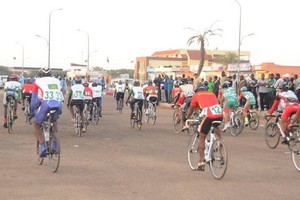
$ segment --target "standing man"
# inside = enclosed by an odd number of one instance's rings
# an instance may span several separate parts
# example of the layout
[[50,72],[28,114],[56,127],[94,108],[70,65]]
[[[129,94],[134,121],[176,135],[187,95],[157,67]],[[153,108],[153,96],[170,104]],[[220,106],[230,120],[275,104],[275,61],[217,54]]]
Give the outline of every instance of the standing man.
[[214,85],[213,88],[213,92],[216,96],[217,97],[218,97],[220,85],[220,81],[218,77],[219,76],[214,76],[214,83],[213,81]]
[[300,99],[300,79],[298,78],[298,74],[294,74],[294,77],[295,91],[296,94],[299,102]]
[[153,81],[158,91],[157,93],[158,95],[158,101],[161,102],[161,83],[162,81],[161,76],[159,73],[158,77],[155,78],[154,81]]
[[268,106],[270,105],[269,102],[269,97],[268,95],[269,91],[267,87],[268,85],[268,80],[265,79],[265,74],[263,74],[265,73],[261,74],[261,79],[258,80],[258,91],[260,99],[260,105],[261,111],[264,111],[265,106],[267,111],[270,107]]
[[172,93],[173,88],[174,84],[174,80],[172,75],[171,75],[168,81],[168,103],[171,103],[173,98]]

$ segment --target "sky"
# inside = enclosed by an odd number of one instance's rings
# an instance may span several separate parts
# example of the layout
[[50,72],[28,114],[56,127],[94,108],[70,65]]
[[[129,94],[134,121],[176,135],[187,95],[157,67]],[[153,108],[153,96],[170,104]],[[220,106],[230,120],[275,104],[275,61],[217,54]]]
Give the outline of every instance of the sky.
[[[0,11],[1,30],[0,35],[0,65],[9,66],[22,66],[22,50],[24,46],[24,66],[37,67],[46,67],[48,63],[48,48],[49,18],[51,11],[51,35],[50,40],[51,52],[50,57],[51,67],[68,68],[71,63],[83,64],[87,58],[87,43],[89,37],[90,67],[99,66],[106,69],[127,68],[133,68],[136,57],[149,56],[156,51],[184,48],[199,49],[197,43],[187,46],[187,40],[192,36],[198,33],[202,33],[213,24],[213,29],[222,29],[221,36],[215,36],[209,37],[206,49],[232,50],[238,50],[239,40],[239,26],[240,8],[236,0],[126,0],[10,0],[1,2]],[[300,66],[300,29],[298,23],[300,16],[298,0],[237,0],[241,6],[241,36],[242,40],[241,51],[251,51],[251,65],[258,65],[264,62],[273,62],[280,65]],[[246,36],[255,33],[251,36]]]

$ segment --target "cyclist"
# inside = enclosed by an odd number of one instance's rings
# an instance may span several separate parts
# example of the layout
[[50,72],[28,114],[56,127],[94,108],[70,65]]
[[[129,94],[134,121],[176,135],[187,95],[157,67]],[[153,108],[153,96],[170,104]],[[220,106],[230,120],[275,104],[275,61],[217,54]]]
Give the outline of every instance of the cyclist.
[[256,103],[255,97],[250,91],[246,91],[248,90],[246,86],[244,86],[239,90],[241,90],[238,101],[239,103],[241,99],[244,98],[246,102],[245,103],[244,107],[243,108],[243,114],[245,121],[245,125],[246,127],[249,123],[249,120],[247,116],[247,114],[251,105],[255,105]]
[[[175,112],[178,113],[179,111],[179,106],[181,106],[183,107],[182,112],[182,120],[185,121],[185,119],[186,113],[190,105],[190,102],[194,93],[193,84],[190,83],[184,79],[185,80],[182,80],[180,84],[179,89],[173,101],[174,105],[178,105],[175,108]],[[185,124],[183,124],[183,129],[181,130],[185,130],[186,129]]]
[[157,104],[158,95],[157,94],[156,90],[157,90],[155,86],[153,86],[153,84],[151,80],[149,80],[148,85],[148,86],[144,88],[145,100],[146,98],[145,104],[146,112],[145,114],[147,115],[149,111],[148,110],[148,106],[149,102],[153,104],[153,103]]
[[[85,88],[84,93],[84,100],[85,104],[87,107],[87,111],[89,111],[89,113],[91,109],[90,109],[92,105],[93,94],[92,90],[89,86],[89,84],[86,80],[83,84],[84,88]],[[89,119],[90,121],[92,120],[92,116],[90,113]]]
[[[131,113],[131,118],[135,117],[134,116],[134,112],[133,114],[134,108],[134,104],[138,102],[139,108],[142,114],[143,102],[144,98],[143,89],[140,85],[139,81],[135,81],[132,88],[131,89],[128,97],[126,102],[126,106],[128,104],[130,97],[131,99],[130,103]],[[132,95],[132,99],[131,97]]]
[[290,140],[290,138],[287,134],[288,120],[291,115],[297,112],[300,107],[298,103],[298,99],[296,95],[293,91],[289,90],[288,89],[288,85],[284,83],[280,84],[277,88],[278,92],[274,102],[268,114],[271,115],[278,106],[279,110],[283,111],[280,119],[279,124],[280,131],[283,137],[282,142],[284,144],[288,144]]
[[75,84],[70,88],[69,93],[67,105],[68,109],[69,108],[72,118],[73,123],[75,121],[74,116],[74,111],[73,106],[78,106],[80,111],[81,121],[81,127],[83,127],[82,131],[84,132],[86,131],[83,125],[84,123],[83,108],[84,110],[84,92],[85,88],[82,84],[82,80],[80,76],[75,76]]
[[[99,112],[99,117],[102,117],[102,112],[101,114],[102,106],[102,88],[101,84],[94,82],[92,84],[91,90],[92,88],[93,94],[93,102],[96,102],[97,104],[97,105]],[[93,106],[90,112],[92,115],[93,110]]]
[[223,104],[224,118],[224,129],[223,127],[222,131],[226,131],[230,124],[229,119],[229,112],[231,112],[233,107],[237,105],[237,95],[235,91],[232,87],[229,87],[230,83],[231,82],[225,81],[222,85],[222,89],[219,91],[218,100],[221,103],[219,104]]
[[27,77],[26,82],[22,87],[22,109],[24,112],[25,108],[25,99],[28,98],[29,103],[29,105],[31,100],[32,86],[33,86],[30,82],[30,80],[32,79],[28,78]]
[[[41,68],[39,71],[39,77],[41,78],[35,80],[32,87],[31,108],[31,114],[34,115],[34,121],[33,126],[35,135],[39,143],[40,150],[39,151],[39,156],[41,157],[45,156],[46,150],[45,143],[44,145],[42,137],[41,128],[42,122],[46,120],[47,114],[51,108],[58,108],[58,111],[54,114],[53,120],[56,121],[61,113],[62,109],[63,95],[61,91],[60,81],[57,79],[51,76],[51,69],[47,68]],[[55,140],[51,145],[51,150],[55,152],[58,148],[58,145]],[[54,127],[54,132],[57,132],[57,125],[55,122]]]
[[[218,104],[218,100],[213,92],[207,91],[207,87],[203,84],[199,84],[198,88],[196,89],[191,101],[190,106],[187,112],[187,120],[191,116],[196,108],[200,108],[201,110],[200,116],[203,117],[202,121],[198,128],[199,134],[200,132],[199,139],[200,139],[199,144],[199,153],[200,157],[197,170],[202,171],[204,171],[205,164],[204,159],[204,157],[205,139],[212,125],[213,120],[214,121],[222,121],[222,109],[220,105]],[[218,125],[214,125],[215,129],[215,133],[216,133],[218,138],[221,139],[221,131]]]
[[20,99],[21,95],[21,84],[19,81],[19,76],[16,74],[12,74],[8,77],[8,81],[5,83],[4,88],[4,95],[3,99],[4,111],[4,123],[3,127],[6,128],[7,128],[7,117],[6,119],[7,113],[7,97],[11,96],[15,101],[14,109],[13,113],[14,117],[14,120],[18,118],[17,115],[17,105]]
[[116,99],[117,108],[116,108],[118,111],[118,102],[121,97],[122,100],[122,108],[124,104],[124,97],[125,87],[126,89],[125,83],[124,85],[120,79],[118,83],[115,87],[115,91],[114,96]]

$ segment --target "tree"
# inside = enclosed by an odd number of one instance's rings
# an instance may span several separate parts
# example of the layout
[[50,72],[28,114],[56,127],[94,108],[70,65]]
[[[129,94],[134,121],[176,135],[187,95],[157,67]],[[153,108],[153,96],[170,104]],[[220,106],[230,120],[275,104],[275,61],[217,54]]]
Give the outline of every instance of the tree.
[[102,71],[104,69],[102,67],[96,66],[92,68],[94,69],[92,70],[97,71]]
[[227,70],[228,64],[230,64],[237,63],[238,61],[238,55],[234,52],[225,52],[225,55],[221,56],[217,58],[216,57],[216,62],[223,64],[225,66],[225,70]]
[[199,45],[200,43],[200,62],[198,68],[198,74],[200,74],[203,68],[205,59],[206,52],[205,51],[205,42],[208,42],[208,37],[210,36],[219,35],[221,38],[221,34],[218,32],[222,32],[222,30],[220,29],[212,29],[214,22],[208,30],[206,28],[202,35],[199,31],[196,31],[194,29],[190,28],[187,28],[194,31],[197,34],[189,38],[187,42],[187,43],[189,47],[192,43],[197,42]]

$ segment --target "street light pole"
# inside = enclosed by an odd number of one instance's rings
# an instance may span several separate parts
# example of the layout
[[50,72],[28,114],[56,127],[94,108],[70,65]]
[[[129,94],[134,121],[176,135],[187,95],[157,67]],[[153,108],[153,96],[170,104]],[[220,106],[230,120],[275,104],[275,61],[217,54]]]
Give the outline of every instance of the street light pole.
[[89,59],[90,55],[89,50],[89,36],[88,32],[84,31],[80,29],[77,29],[77,31],[79,31],[84,32],[87,36],[87,71],[89,71]]
[[240,66],[240,54],[241,38],[241,11],[242,13],[241,7],[241,3],[240,5],[239,1],[235,0],[235,1],[239,6],[239,37],[238,41],[239,39],[238,44],[238,67],[237,65],[238,70],[237,74],[237,78],[239,81]]
[[24,73],[23,74],[24,70],[23,72],[24,68],[24,45],[22,43],[18,42],[15,43],[18,44],[22,46],[22,77]]
[[[48,39],[44,37],[39,35],[35,35],[35,36],[45,40],[47,44],[48,49],[49,51],[49,43]],[[49,62],[49,57],[48,58],[48,64]],[[49,56],[49,54],[47,55]]]
[[49,17],[49,26],[48,41],[48,69],[50,69],[50,51],[51,39],[50,41],[51,37],[51,19],[52,13],[56,11],[63,10],[63,8],[59,8],[61,9],[55,9],[50,12]]

